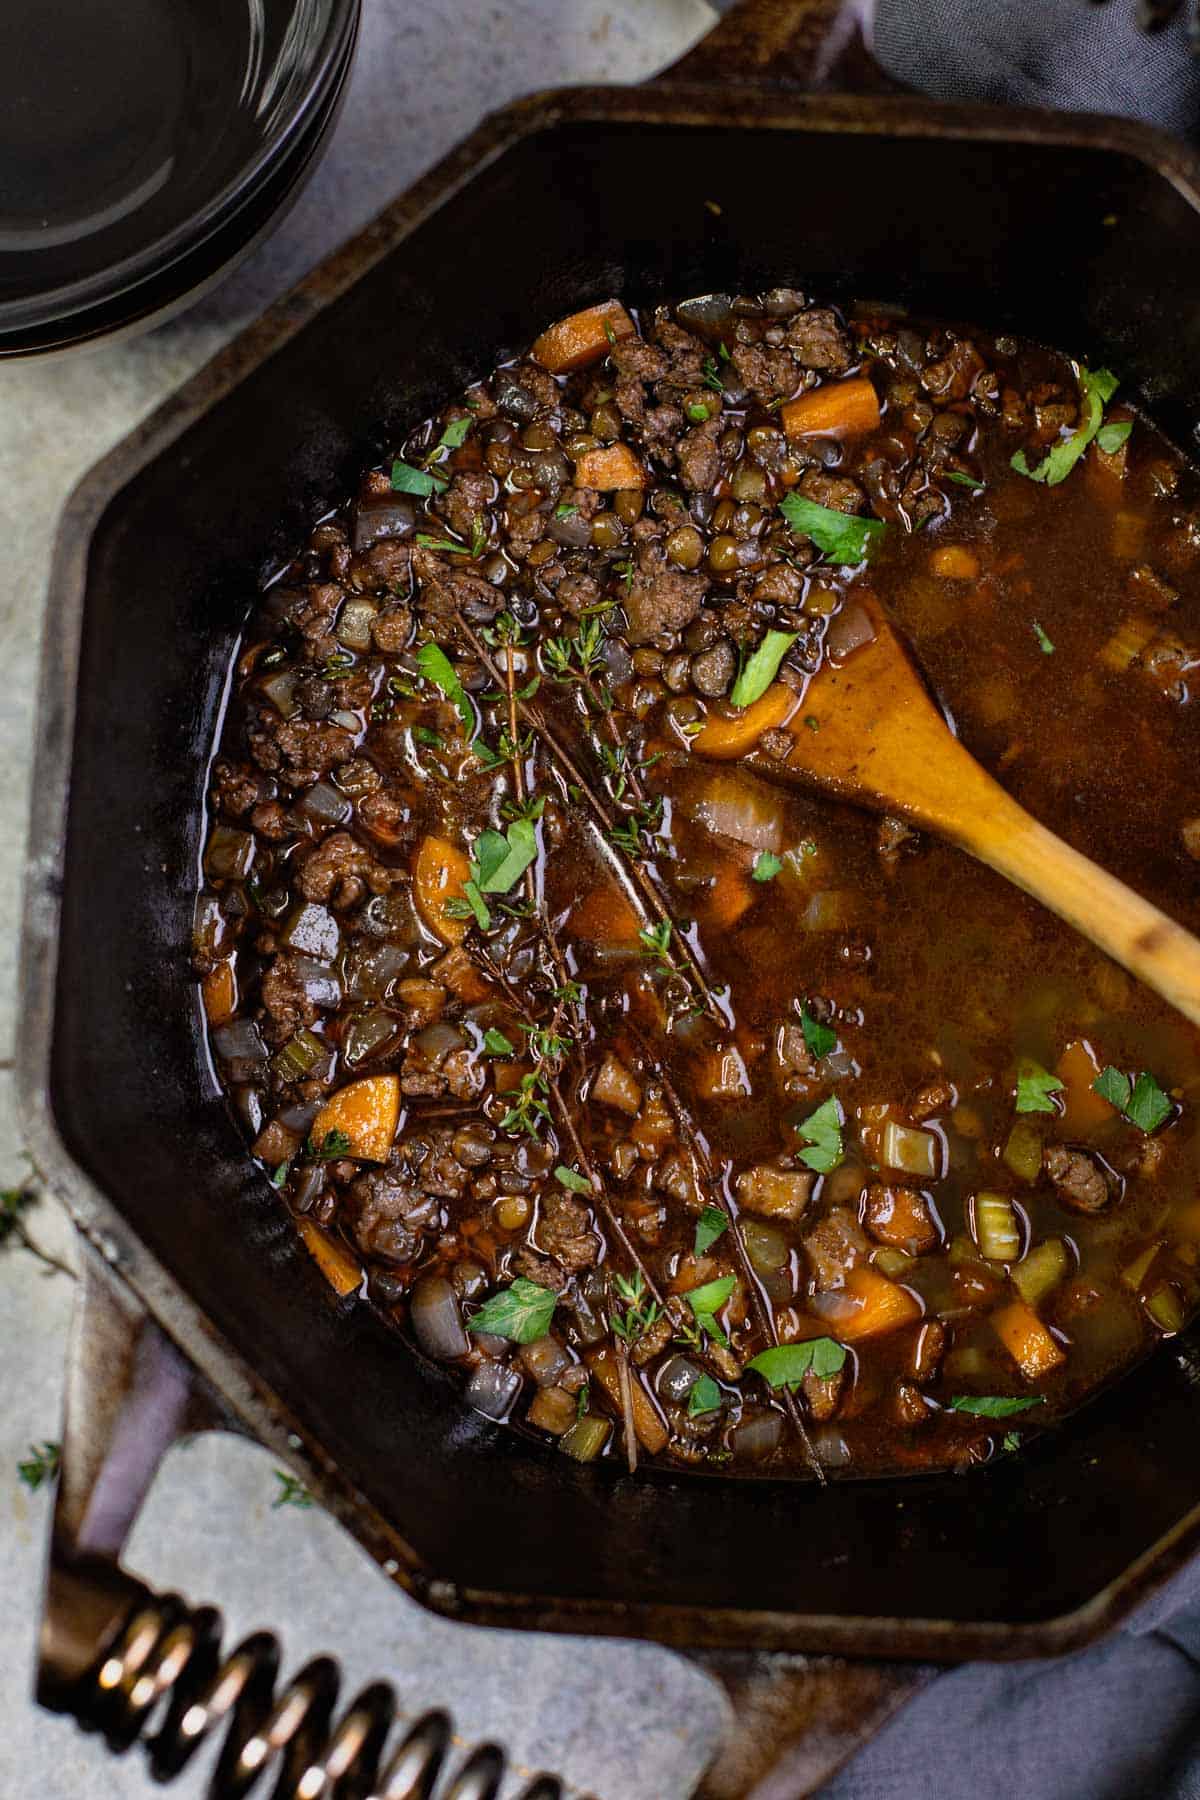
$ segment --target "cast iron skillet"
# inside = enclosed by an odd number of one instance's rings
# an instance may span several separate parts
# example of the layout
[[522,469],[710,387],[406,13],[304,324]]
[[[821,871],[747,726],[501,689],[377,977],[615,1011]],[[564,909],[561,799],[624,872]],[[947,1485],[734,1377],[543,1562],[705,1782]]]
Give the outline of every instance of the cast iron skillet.
[[[464,1410],[447,1375],[416,1361],[365,1308],[336,1306],[234,1128],[209,1066],[186,957],[205,771],[233,644],[254,588],[403,427],[560,314],[608,292],[632,301],[791,282],[825,295],[869,297],[1050,339],[1114,368],[1169,435],[1187,444],[1200,409],[1200,314],[1182,284],[1200,261],[1200,170],[1183,148],[1131,123],[804,90],[858,54],[823,61],[837,10],[830,0],[748,0],[665,80],[652,86],[545,92],[498,113],[87,476],[68,505],[59,534],[49,610],[26,919],[21,1092],[34,1150],[85,1234],[91,1271],[73,1359],[41,1694],[63,1706],[137,1592],[115,1566],[127,1518],[198,1387],[279,1455],[299,1460],[320,1497],[413,1595],[459,1620],[642,1637],[700,1652],[731,1681],[787,1684],[797,1724],[770,1727],[775,1752],[817,1712],[827,1735],[796,1750],[789,1793],[820,1777],[916,1676],[898,1663],[813,1664],[798,1653],[911,1660],[1052,1654],[1087,1643],[1188,1556],[1200,1531],[1200,1362],[1186,1333],[1020,1458],[965,1476],[799,1484],[581,1469]],[[136,1402],[142,1465],[116,1483],[103,1457]]]

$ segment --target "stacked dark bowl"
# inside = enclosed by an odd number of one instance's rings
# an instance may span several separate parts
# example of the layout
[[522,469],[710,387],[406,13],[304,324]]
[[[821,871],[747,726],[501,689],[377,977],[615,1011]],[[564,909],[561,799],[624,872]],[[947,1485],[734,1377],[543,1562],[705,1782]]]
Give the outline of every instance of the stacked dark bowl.
[[310,174],[338,111],[356,40],[360,0],[126,0],[109,8],[88,0],[8,0],[0,9],[0,356],[29,355],[79,344],[161,318],[212,283],[278,220]]

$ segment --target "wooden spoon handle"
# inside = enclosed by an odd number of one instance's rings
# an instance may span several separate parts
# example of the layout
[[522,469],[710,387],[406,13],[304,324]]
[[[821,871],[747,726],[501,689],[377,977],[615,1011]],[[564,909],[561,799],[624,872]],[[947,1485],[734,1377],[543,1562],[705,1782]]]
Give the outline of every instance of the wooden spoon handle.
[[1200,941],[1172,919],[1037,822],[986,776],[994,791],[972,820],[960,821],[955,836],[964,848],[1048,907],[1159,994],[1194,1023],[1200,1025]]

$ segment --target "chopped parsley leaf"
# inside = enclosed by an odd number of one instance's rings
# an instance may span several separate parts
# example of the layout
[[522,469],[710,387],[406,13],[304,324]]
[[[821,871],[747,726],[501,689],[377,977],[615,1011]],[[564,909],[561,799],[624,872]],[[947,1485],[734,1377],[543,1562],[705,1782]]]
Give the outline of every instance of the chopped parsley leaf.
[[825,1336],[789,1344],[775,1346],[764,1350],[749,1361],[745,1367],[762,1375],[772,1389],[783,1387],[793,1389],[799,1385],[804,1374],[811,1370],[818,1377],[828,1377],[840,1371],[846,1361],[846,1350],[836,1340]]
[[792,530],[808,538],[833,564],[856,565],[868,559],[874,546],[887,529],[883,521],[844,513],[824,507],[792,491],[780,503],[780,509]]
[[826,1173],[838,1166],[844,1155],[841,1112],[836,1098],[830,1097],[795,1128],[807,1147],[798,1152],[800,1159],[809,1168],[819,1173]]
[[752,871],[752,878],[755,882],[764,883],[772,880],[781,870],[783,866],[781,859],[772,853],[763,851],[756,858]]
[[468,1329],[506,1338],[521,1344],[531,1343],[547,1333],[559,1297],[556,1293],[519,1276],[507,1289],[502,1289],[485,1303],[468,1323]]
[[560,1164],[555,1170],[555,1177],[562,1186],[574,1192],[584,1194],[591,1194],[592,1188],[590,1181],[583,1175],[574,1169]]
[[704,1207],[697,1221],[695,1232],[694,1251],[697,1256],[703,1255],[722,1235],[729,1226],[729,1218],[720,1207],[709,1205]]
[[806,1008],[801,1008],[801,1021],[805,1045],[812,1054],[819,1059],[826,1056],[835,1049],[837,1042],[837,1033],[828,1025],[818,1020],[810,1014]]
[[1064,1086],[1063,1082],[1032,1059],[1023,1057],[1018,1064],[1016,1107],[1017,1113],[1054,1113],[1058,1110],[1051,1096],[1062,1091]]

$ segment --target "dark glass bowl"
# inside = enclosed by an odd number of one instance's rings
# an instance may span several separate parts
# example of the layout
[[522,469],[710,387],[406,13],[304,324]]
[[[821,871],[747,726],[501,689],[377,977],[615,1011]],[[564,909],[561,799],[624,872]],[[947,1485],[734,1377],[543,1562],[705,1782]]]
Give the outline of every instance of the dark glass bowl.
[[278,218],[315,162],[338,108],[356,39],[360,0],[122,0],[118,7],[99,7],[94,0],[11,0],[0,8],[0,355],[28,354],[83,341],[159,316],[213,280]]

